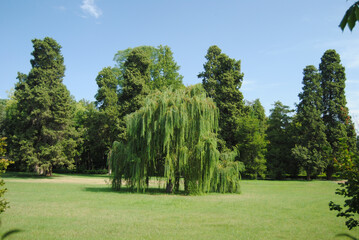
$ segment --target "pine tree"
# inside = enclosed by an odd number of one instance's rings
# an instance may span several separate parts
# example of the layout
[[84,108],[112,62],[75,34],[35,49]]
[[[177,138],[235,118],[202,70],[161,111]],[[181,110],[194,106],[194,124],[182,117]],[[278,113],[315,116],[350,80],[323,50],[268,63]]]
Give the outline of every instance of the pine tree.
[[328,146],[325,133],[325,127],[321,116],[322,102],[322,90],[320,84],[320,76],[317,69],[313,66],[307,66],[303,71],[304,76],[303,79],[303,90],[299,95],[300,102],[297,106],[296,122],[298,130],[298,139],[296,147],[292,151],[295,158],[298,159],[301,165],[305,170],[307,174],[307,180],[311,179],[312,174],[318,174],[327,166],[327,160],[326,153]]
[[348,112],[347,104],[345,94],[345,70],[341,63],[339,54],[337,54],[335,50],[327,50],[322,57],[319,68],[321,76],[321,86],[323,91],[322,106],[323,121],[326,129],[325,131],[327,140],[330,145],[332,153],[331,159],[326,169],[327,177],[330,178],[334,172],[333,162],[334,158],[339,158],[338,153],[341,139],[346,139],[350,151],[355,151],[356,136],[353,123],[352,122]]
[[219,138],[223,139],[226,143],[228,148],[233,148],[238,142],[235,137],[236,129],[237,131],[239,117],[245,115],[245,108],[242,94],[239,90],[243,80],[243,73],[241,73],[241,61],[237,61],[228,57],[227,55],[221,52],[221,49],[216,46],[212,46],[208,49],[206,57],[207,61],[204,65],[204,71],[197,76],[202,79],[203,86],[209,97],[213,98],[214,102],[216,103],[219,110]]
[[76,142],[74,138],[76,134],[72,121],[73,107],[74,103],[70,96],[70,93],[62,82],[65,69],[63,56],[61,54],[61,46],[52,38],[47,37],[42,40],[36,39],[32,40],[34,48],[32,54],[34,58],[31,61],[32,68],[28,75],[18,73],[18,83],[16,84],[14,96],[16,103],[16,110],[13,111],[14,129],[8,129],[7,136],[8,134],[10,142],[9,147],[13,149],[12,153],[17,152],[17,155],[13,155],[15,162],[23,162],[30,168],[34,168],[41,174],[51,175],[54,166],[62,166],[73,167],[73,159],[76,154]]

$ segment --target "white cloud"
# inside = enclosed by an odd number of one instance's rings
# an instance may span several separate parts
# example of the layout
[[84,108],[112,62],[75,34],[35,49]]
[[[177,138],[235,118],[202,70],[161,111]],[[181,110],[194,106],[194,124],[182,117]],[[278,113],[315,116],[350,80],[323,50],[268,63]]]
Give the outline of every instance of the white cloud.
[[94,0],[83,0],[81,7],[82,10],[86,13],[96,18],[98,18],[102,15],[102,11],[96,6]]

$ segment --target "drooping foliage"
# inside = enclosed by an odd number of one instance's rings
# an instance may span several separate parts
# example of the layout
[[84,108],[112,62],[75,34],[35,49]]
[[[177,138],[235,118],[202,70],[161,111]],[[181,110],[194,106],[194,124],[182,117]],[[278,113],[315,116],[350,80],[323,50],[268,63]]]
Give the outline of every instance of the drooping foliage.
[[321,76],[321,87],[323,92],[322,99],[322,115],[325,128],[326,137],[332,152],[332,156],[326,169],[327,178],[330,178],[334,172],[333,159],[338,157],[337,153],[339,149],[339,144],[342,139],[346,139],[350,151],[355,151],[356,147],[356,135],[353,123],[350,116],[349,116],[345,94],[345,70],[341,63],[339,54],[334,50],[327,50],[322,57],[319,68]]
[[34,59],[31,60],[32,68],[28,75],[18,73],[18,82],[16,85],[14,94],[15,104],[12,110],[5,123],[6,135],[9,139],[10,155],[15,161],[15,163],[24,165],[31,169],[35,168],[39,173],[51,175],[54,166],[60,166],[73,167],[74,158],[76,154],[76,132],[73,126],[72,120],[73,108],[73,101],[68,90],[62,82],[65,69],[63,56],[61,54],[61,47],[54,39],[46,37],[42,40],[36,39],[33,40],[34,51],[32,53]]
[[219,138],[224,140],[228,148],[232,149],[238,142],[235,137],[238,124],[238,120],[240,116],[244,115],[245,109],[242,93],[239,90],[242,84],[243,78],[243,73],[241,73],[241,61],[229,58],[226,54],[222,53],[221,49],[216,46],[210,46],[205,57],[207,61],[204,65],[204,71],[197,76],[202,79],[203,86],[209,97],[213,98],[214,102],[216,103],[219,110]]
[[259,98],[252,103],[249,103],[247,107],[249,108],[248,114],[240,118],[238,124],[238,128],[236,134],[236,138],[238,139],[238,143],[236,146],[239,156],[240,161],[244,163],[245,167],[245,175],[248,177],[257,179],[258,175],[264,179],[266,171],[266,161],[265,156],[267,144],[266,135],[267,124],[266,123],[267,120],[265,114],[264,109],[259,100]]
[[[218,126],[218,111],[213,101],[207,97],[201,85],[196,85],[183,90],[158,92],[154,92],[147,97],[144,105],[141,109],[126,117],[126,124],[127,142],[115,142],[111,153],[110,162],[113,174],[113,187],[118,188],[122,185],[122,175],[129,186],[135,188],[139,191],[144,191],[147,186],[147,178],[154,175],[165,177],[169,185],[175,182],[175,190],[178,190],[179,180],[183,176],[185,192],[192,193],[210,192],[210,190],[239,192],[238,171],[236,179],[232,167],[239,169],[240,163],[230,163],[219,165],[219,158],[220,154],[217,148],[217,141],[216,134]],[[225,179],[226,183],[219,183]]]

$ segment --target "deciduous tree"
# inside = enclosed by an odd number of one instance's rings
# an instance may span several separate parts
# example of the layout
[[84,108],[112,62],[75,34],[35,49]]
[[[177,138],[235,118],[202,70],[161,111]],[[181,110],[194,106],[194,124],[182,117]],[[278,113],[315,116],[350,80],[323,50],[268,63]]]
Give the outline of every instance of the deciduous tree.
[[189,193],[196,193],[207,192],[211,190],[239,192],[239,175],[240,165],[228,158],[228,163],[219,165],[219,152],[217,148],[216,132],[218,125],[218,111],[213,101],[206,97],[204,90],[198,85],[184,90],[157,92],[153,93],[147,97],[142,108],[126,117],[127,129],[127,142],[115,142],[112,151],[110,160],[113,172],[113,186],[118,189],[121,185],[122,175],[131,186],[142,192],[147,188],[147,178],[157,169],[159,175],[165,177],[168,183],[168,192],[172,189],[172,183],[178,191],[179,178],[183,176],[185,189]]
[[265,156],[267,143],[266,136],[266,129],[267,127],[265,114],[264,109],[259,100],[259,98],[252,103],[249,103],[249,113],[239,119],[237,133],[236,131],[236,136],[238,140],[237,149],[239,153],[239,157],[240,161],[244,163],[245,167],[245,174],[250,177],[255,179],[259,176],[263,178],[265,177],[266,167],[266,161]]

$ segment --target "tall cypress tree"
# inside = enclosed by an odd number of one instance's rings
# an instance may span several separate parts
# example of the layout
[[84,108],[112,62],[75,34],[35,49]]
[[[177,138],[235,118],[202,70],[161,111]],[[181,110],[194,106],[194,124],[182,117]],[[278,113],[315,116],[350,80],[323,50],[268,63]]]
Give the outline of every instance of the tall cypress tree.
[[302,167],[306,170],[307,176],[307,180],[310,180],[312,174],[318,173],[326,167],[327,162],[326,158],[327,140],[326,142],[325,127],[321,116],[322,102],[322,90],[320,84],[320,76],[317,69],[313,66],[307,66],[303,71],[304,76],[303,79],[303,90],[299,95],[300,102],[297,106],[296,124],[298,127],[298,141],[296,147],[292,149],[293,154],[299,161]]
[[209,97],[213,98],[214,102],[216,103],[219,110],[219,137],[225,141],[228,148],[233,148],[239,141],[235,138],[239,117],[244,115],[245,109],[242,93],[239,90],[242,84],[243,78],[243,73],[241,73],[241,61],[229,58],[226,54],[222,53],[221,49],[216,46],[210,46],[205,57],[207,61],[204,65],[204,71],[197,76],[202,79],[203,86]]
[[326,169],[327,177],[330,178],[334,172],[333,159],[338,157],[339,148],[341,139],[345,139],[351,151],[355,149],[356,136],[354,126],[348,113],[348,109],[346,105],[347,104],[345,94],[345,69],[341,63],[339,54],[334,50],[327,50],[322,57],[319,68],[321,76],[321,86],[323,90],[322,107],[323,119],[326,129],[325,133],[332,150],[332,157]]
[[61,54],[61,46],[52,38],[47,37],[42,40],[38,39],[31,40],[35,49],[32,53],[34,59],[31,60],[32,68],[28,75],[18,73],[19,82],[16,84],[14,96],[16,103],[16,110],[13,117],[15,124],[15,129],[9,129],[8,135],[10,140],[10,145],[17,154],[13,156],[16,162],[22,161],[30,168],[35,168],[39,173],[51,175],[54,166],[63,166],[72,167],[74,155],[76,154],[76,142],[73,138],[77,135],[72,123],[73,113],[73,101],[68,90],[62,82],[65,69],[63,56]]

